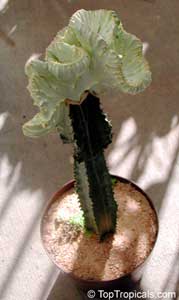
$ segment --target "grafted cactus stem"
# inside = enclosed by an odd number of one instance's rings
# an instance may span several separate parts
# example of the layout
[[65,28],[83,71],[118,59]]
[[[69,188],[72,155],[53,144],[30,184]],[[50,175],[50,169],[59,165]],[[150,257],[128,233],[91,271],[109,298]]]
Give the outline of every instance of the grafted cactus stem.
[[90,93],[81,105],[70,105],[70,116],[74,133],[74,172],[76,183],[76,190],[79,196],[80,203],[84,213],[85,227],[100,235],[100,239],[106,234],[115,231],[117,205],[114,199],[111,177],[108,170],[104,156],[104,150],[111,141],[112,136],[111,131],[111,126],[100,107],[99,99],[91,94]]

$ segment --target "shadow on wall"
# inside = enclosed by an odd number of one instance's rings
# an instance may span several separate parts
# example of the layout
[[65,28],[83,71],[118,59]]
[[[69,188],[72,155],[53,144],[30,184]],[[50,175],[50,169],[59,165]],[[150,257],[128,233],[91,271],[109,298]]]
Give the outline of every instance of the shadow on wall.
[[[0,296],[1,299],[9,295],[9,288],[12,287],[17,277],[18,272],[23,264],[25,265],[27,254],[33,250],[34,261],[41,250],[38,244],[34,244],[34,233],[38,237],[39,220],[43,211],[45,203],[55,190],[65,182],[71,178],[72,174],[70,159],[71,150],[68,146],[64,148],[58,137],[54,134],[51,135],[49,144],[49,137],[44,138],[37,140],[33,140],[25,138],[22,133],[21,127],[26,118],[30,118],[33,114],[32,102],[26,88],[27,82],[24,72],[24,66],[31,53],[40,52],[45,49],[54,34],[62,24],[60,24],[58,14],[51,18],[51,26],[49,23],[44,33],[44,24],[48,18],[49,14],[49,7],[42,5],[42,2],[32,1],[11,1],[8,9],[0,17],[0,89],[1,93],[0,100],[0,205],[0,217],[1,237],[4,241],[1,249],[3,257],[1,263],[2,268],[1,273]],[[38,273],[37,262],[30,266],[34,273]],[[5,247],[11,248],[11,256],[7,258],[8,252]],[[54,274],[55,268],[49,269],[49,276]],[[45,294],[45,290],[47,294],[46,286],[43,286]],[[43,9],[39,10],[41,2]],[[23,224],[17,226],[18,222]],[[51,282],[48,279],[47,285]],[[45,38],[41,34],[43,31]],[[43,280],[40,277],[39,282]]]
[[[145,36],[145,40],[149,45],[149,49],[147,53],[148,59],[150,63],[153,75],[153,82],[150,88],[142,94],[131,97],[127,95],[119,95],[119,97],[106,98],[103,103],[105,108],[112,120],[114,132],[114,142],[108,152],[108,159],[110,168],[112,172],[118,175],[125,175],[144,186],[146,191],[153,200],[158,212],[167,193],[168,188],[173,179],[179,151],[179,121],[178,117],[179,103],[177,99],[178,89],[176,82],[178,82],[179,78],[178,72],[179,66],[177,59],[177,50],[179,46],[176,36],[176,32],[175,28],[177,19],[174,8],[169,1],[163,2],[150,1],[150,7],[148,1],[138,1],[138,6],[134,2],[129,4],[118,1],[121,16],[127,19],[128,25],[137,36]],[[56,288],[56,284],[47,300],[54,300],[53,294]],[[178,274],[175,273],[176,288],[177,288]],[[133,11],[133,16],[130,15],[130,19],[126,12]],[[171,272],[174,276],[174,270],[171,266]],[[164,292],[168,286],[164,284]],[[173,19],[172,24],[169,25],[171,18]],[[135,30],[131,25],[135,23]],[[136,22],[139,16],[141,21]],[[179,260],[176,256],[175,263]],[[178,6],[177,1],[174,6]],[[114,3],[110,3],[112,7]]]
[[[15,45],[15,44],[14,40],[10,37],[15,30],[16,29],[15,25],[8,33],[8,34],[5,32],[4,31],[1,27],[0,25],[0,42],[1,40],[6,43],[7,46],[14,47]],[[7,10],[9,6],[9,0],[0,0],[0,19],[3,13],[4,15]]]
[[[10,186],[8,197],[4,197],[1,209],[1,215],[11,208],[14,200],[13,195],[27,190],[32,193],[41,189],[43,195],[40,200],[42,207],[52,192],[72,176],[72,167],[70,162],[71,146],[63,146],[55,134],[38,140],[33,140],[22,137],[21,125],[33,115],[34,111],[26,88],[27,82],[23,71],[25,63],[32,53],[42,53],[56,32],[65,25],[73,12],[80,8],[92,9],[105,8],[119,11],[126,29],[140,37],[150,45],[147,54],[153,74],[153,82],[150,88],[140,95],[133,96],[125,95],[104,99],[104,108],[108,113],[112,120],[114,131],[114,143],[108,151],[110,169],[118,175],[125,175],[144,186],[147,192],[155,202],[159,211],[173,176],[179,149],[178,140],[176,140],[179,122],[178,117],[179,105],[178,98],[179,64],[177,52],[179,48],[177,36],[178,32],[176,26],[178,19],[177,13],[179,6],[177,1],[162,0],[156,1],[109,1],[101,0],[100,3],[91,4],[91,1],[56,1],[50,2],[33,0],[31,1],[14,1],[4,15],[0,15],[0,36],[1,40],[0,57],[1,70],[0,79],[1,98],[0,107],[1,114],[0,137],[0,171],[4,174],[5,167],[9,166],[9,172],[2,184],[4,190]],[[47,300],[55,300],[60,292],[64,300],[69,298],[69,289],[66,277],[60,275]],[[16,29],[13,33],[13,39],[3,32],[9,32],[17,25]],[[23,250],[23,244],[17,256],[19,260]],[[147,172],[151,173],[150,178],[147,182]],[[27,243],[28,234],[23,243]],[[63,285],[63,291],[59,290]]]

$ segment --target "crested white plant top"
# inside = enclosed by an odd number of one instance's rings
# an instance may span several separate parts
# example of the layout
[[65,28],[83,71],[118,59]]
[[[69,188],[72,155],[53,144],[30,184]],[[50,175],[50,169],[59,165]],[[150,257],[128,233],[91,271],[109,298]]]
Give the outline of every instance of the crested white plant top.
[[28,88],[33,99],[35,105],[39,106],[40,112],[35,115],[33,119],[26,123],[23,127],[24,134],[31,137],[38,137],[56,129],[70,139],[72,138],[72,133],[69,116],[69,107],[66,103],[65,99],[70,99],[71,103],[78,104],[84,97],[85,91],[99,94],[103,92],[112,90],[118,92],[120,91],[126,93],[135,94],[144,90],[151,83],[151,74],[148,64],[143,56],[141,41],[133,35],[128,33],[124,30],[120,20],[115,12],[102,9],[94,11],[87,11],[83,9],[76,12],[71,18],[68,26],[59,32],[47,49],[44,61],[35,59],[26,64],[25,71],[29,79],[29,83]]

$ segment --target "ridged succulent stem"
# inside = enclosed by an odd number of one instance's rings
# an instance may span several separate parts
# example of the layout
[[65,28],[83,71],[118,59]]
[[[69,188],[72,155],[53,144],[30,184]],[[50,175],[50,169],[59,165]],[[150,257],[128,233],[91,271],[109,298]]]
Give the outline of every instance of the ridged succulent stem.
[[111,126],[100,108],[99,99],[92,95],[90,93],[80,106],[78,105],[70,105],[70,115],[74,132],[75,145],[74,146],[74,172],[76,183],[76,188],[82,208],[84,212],[84,216],[86,228],[100,235],[100,239],[107,233],[115,231],[117,206],[114,198],[112,186],[111,177],[109,174],[104,156],[104,150],[111,141]]

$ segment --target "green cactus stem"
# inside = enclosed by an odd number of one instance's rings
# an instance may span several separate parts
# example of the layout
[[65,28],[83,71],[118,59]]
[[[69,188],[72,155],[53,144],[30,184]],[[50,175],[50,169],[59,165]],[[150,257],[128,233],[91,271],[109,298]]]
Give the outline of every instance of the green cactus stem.
[[85,225],[87,229],[99,234],[101,239],[102,239],[105,234],[115,231],[117,205],[114,199],[112,187],[111,177],[108,171],[105,160],[103,151],[108,145],[112,139],[111,126],[107,119],[106,115],[102,111],[100,107],[99,99],[91,94],[90,93],[81,105],[70,105],[70,117],[72,121],[72,125],[74,132],[74,138],[75,142],[74,147],[74,172],[76,183],[76,189],[79,196],[80,203],[84,213]]

